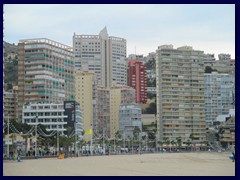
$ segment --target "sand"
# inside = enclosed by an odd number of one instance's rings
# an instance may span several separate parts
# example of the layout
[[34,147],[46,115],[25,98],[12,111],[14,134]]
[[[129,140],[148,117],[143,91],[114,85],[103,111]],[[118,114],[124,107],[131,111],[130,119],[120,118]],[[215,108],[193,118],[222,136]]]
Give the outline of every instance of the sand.
[[52,158],[46,159],[41,159],[23,160],[22,162],[10,161],[3,161],[3,175],[6,176],[235,176],[235,164],[229,158],[230,153],[221,153],[205,152],[203,153],[160,153],[154,154],[132,155],[117,155],[105,156],[81,157],[61,159]]

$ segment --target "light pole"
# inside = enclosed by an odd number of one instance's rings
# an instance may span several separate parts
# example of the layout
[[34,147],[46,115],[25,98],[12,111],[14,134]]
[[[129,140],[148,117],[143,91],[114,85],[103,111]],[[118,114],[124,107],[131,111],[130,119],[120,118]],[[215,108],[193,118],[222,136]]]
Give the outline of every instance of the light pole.
[[93,125],[91,123],[91,130],[92,130],[90,144],[90,152],[92,156],[93,154],[93,149],[92,145],[93,133]]
[[157,131],[155,134],[155,145],[156,149],[155,147],[157,153],[158,148],[157,150]]
[[8,116],[8,137],[7,150],[7,156],[9,159],[9,139],[10,141],[9,136],[9,113]]
[[57,156],[59,156],[59,137],[58,124],[57,127]]
[[125,129],[124,131],[124,153],[125,151]]
[[[38,119],[38,115],[36,112],[36,118],[35,131],[36,140],[35,143],[35,158],[37,158],[37,127]],[[36,108],[37,108],[37,107],[36,106]]]
[[104,151],[104,128],[103,131],[103,140],[102,145],[103,143],[102,151]]
[[116,152],[115,141],[116,136],[115,129],[114,127],[114,154]]

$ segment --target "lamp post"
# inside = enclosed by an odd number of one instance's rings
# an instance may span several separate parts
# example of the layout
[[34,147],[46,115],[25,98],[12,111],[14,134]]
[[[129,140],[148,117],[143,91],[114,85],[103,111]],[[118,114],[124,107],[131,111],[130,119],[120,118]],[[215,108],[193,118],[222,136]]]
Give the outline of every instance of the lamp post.
[[8,137],[7,150],[7,156],[9,159],[9,139],[10,141],[9,136],[9,113],[8,116]]
[[93,154],[93,149],[92,145],[93,137],[93,125],[91,123],[91,130],[92,130],[90,144],[90,152],[92,156]]
[[57,127],[57,156],[59,156],[59,137],[58,124]]
[[116,152],[115,141],[116,136],[115,127],[114,129],[114,154]]
[[157,132],[156,130],[155,137],[155,147],[156,153],[158,151],[157,146]]
[[[37,158],[37,127],[38,119],[38,115],[36,112],[36,118],[35,131],[36,140],[35,143],[35,158]],[[36,106],[36,108],[37,108],[37,107]]]

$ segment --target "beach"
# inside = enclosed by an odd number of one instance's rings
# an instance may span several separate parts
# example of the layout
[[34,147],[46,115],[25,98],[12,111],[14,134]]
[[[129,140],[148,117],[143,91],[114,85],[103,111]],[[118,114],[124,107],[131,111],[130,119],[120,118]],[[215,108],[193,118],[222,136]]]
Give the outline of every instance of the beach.
[[52,158],[44,158],[27,160],[23,160],[20,162],[3,160],[3,175],[6,176],[235,176],[235,164],[229,158],[230,153],[204,152],[192,152],[190,153],[165,153],[125,155],[112,155],[98,156],[78,157],[62,159]]

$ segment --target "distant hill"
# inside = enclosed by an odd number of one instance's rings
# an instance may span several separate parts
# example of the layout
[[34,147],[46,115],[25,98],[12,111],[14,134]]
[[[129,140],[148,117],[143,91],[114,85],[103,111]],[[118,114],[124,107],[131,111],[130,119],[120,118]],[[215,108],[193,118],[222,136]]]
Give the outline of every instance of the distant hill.
[[11,90],[13,85],[17,85],[18,77],[18,59],[17,55],[18,53],[18,49],[17,45],[8,43],[4,41],[4,85],[5,83],[4,89],[7,90]]
[[17,45],[13,44],[11,44],[7,42],[4,41],[4,45],[3,43],[4,47],[4,57],[7,57],[7,55],[12,54],[17,54],[18,50],[18,49]]

